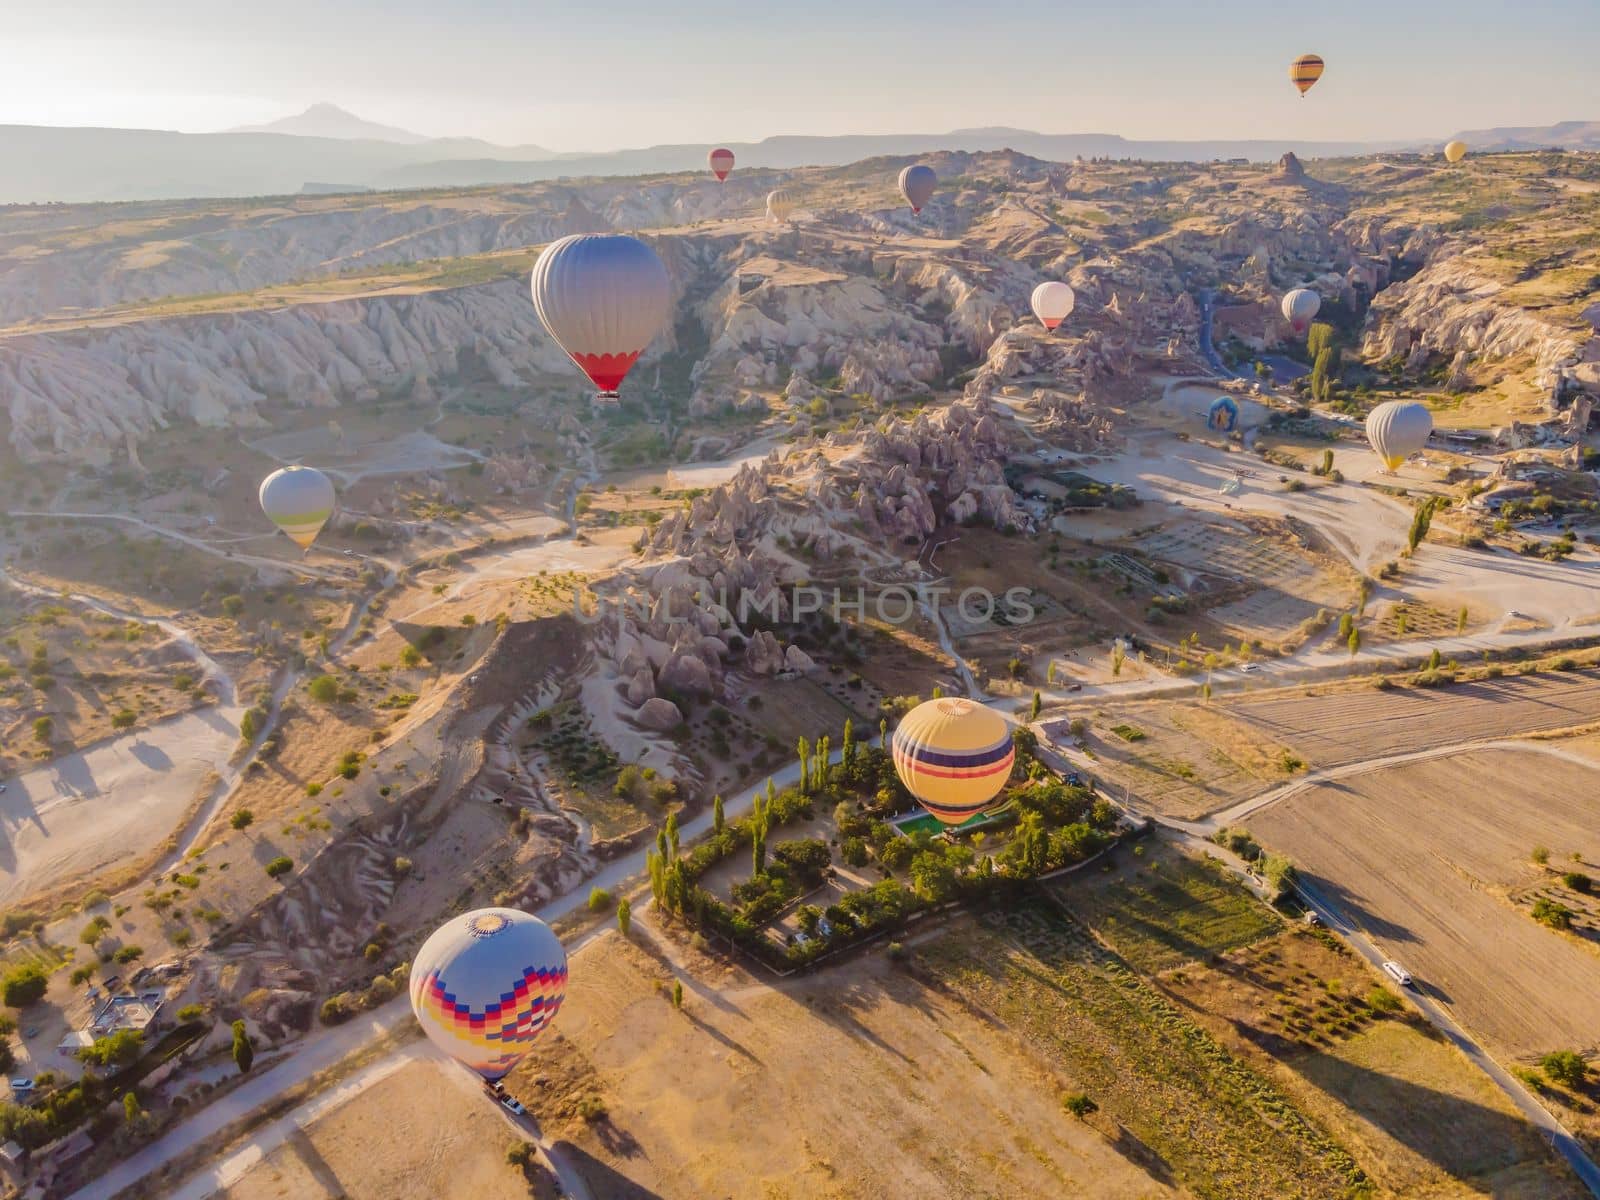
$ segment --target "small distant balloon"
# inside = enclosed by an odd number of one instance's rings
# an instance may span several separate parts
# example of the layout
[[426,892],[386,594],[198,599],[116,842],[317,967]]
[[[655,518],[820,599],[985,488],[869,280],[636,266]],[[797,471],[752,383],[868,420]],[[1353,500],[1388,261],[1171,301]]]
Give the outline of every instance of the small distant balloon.
[[1458,162],[1466,155],[1468,148],[1465,142],[1458,140],[1452,140],[1445,145],[1443,150],[1444,156],[1448,162],[1453,164]]
[[1287,293],[1283,298],[1281,308],[1283,315],[1289,322],[1294,333],[1298,335],[1306,332],[1310,323],[1320,310],[1320,296],[1316,291],[1306,288],[1296,288]]
[[1303,97],[1320,78],[1325,70],[1324,60],[1319,55],[1307,53],[1300,56],[1292,62],[1289,73],[1291,80]]
[[260,485],[258,497],[261,508],[269,520],[304,550],[308,550],[332,514],[336,500],[334,487],[328,477],[315,468],[299,465],[291,465],[272,472]]
[[725,148],[715,148],[708,153],[708,164],[715,177],[720,181],[725,181],[734,166],[735,157],[732,151]]
[[596,385],[604,398],[613,398],[629,370],[670,318],[671,284],[664,264],[648,245],[628,235],[573,235],[555,241],[541,254],[532,272],[531,289],[536,311],[550,335]]
[[788,188],[778,188],[768,194],[766,204],[768,218],[780,222],[787,222],[797,206],[797,195]]
[[898,182],[900,191],[911,207],[914,214],[919,214],[931,198],[937,184],[937,174],[928,166],[921,164],[914,164],[902,169]]
[[1048,281],[1038,285],[1031,295],[1031,308],[1046,330],[1054,330],[1071,314],[1075,305],[1075,294],[1070,286],[1061,281]]

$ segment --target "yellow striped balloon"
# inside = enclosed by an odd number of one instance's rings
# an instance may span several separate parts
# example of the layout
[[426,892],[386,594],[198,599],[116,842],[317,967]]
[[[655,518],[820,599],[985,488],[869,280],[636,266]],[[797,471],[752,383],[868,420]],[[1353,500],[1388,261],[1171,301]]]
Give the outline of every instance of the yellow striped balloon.
[[298,465],[292,465],[273,472],[260,485],[258,498],[264,514],[302,549],[308,549],[332,514],[335,504],[335,491],[328,477],[314,468]]
[[928,812],[944,825],[958,825],[991,807],[1009,778],[1015,754],[1009,727],[1003,718],[984,706],[962,698],[938,698],[919,705],[902,720],[891,738],[892,755],[900,780]]
[[1303,97],[1322,75],[1325,67],[1324,60],[1316,54],[1303,54],[1294,60],[1290,67],[1290,78]]

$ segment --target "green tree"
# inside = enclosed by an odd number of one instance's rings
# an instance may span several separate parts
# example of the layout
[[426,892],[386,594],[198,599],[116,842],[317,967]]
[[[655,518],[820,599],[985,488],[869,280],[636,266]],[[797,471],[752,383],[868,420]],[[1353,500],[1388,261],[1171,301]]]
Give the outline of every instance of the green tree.
[[753,877],[759,877],[764,874],[766,863],[766,839],[764,831],[757,831],[752,840],[752,871]]
[[324,674],[316,677],[308,683],[307,690],[312,699],[323,704],[328,704],[336,701],[339,691],[339,686],[337,681],[332,675]]
[[1561,1050],[1546,1054],[1540,1060],[1540,1066],[1546,1076],[1559,1085],[1575,1090],[1583,1086],[1588,1076],[1588,1066],[1582,1054],[1572,1050]]
[[36,965],[28,963],[13,968],[5,975],[0,987],[5,1005],[14,1008],[27,1008],[42,999],[48,987],[48,976]]
[[1315,355],[1313,367],[1311,372],[1310,387],[1312,398],[1320,402],[1326,400],[1329,386],[1329,376],[1332,365],[1332,348],[1325,347]]
[[134,1092],[129,1091],[124,1094],[123,1105],[126,1122],[131,1125],[136,1123],[144,1113]]
[[665,829],[671,859],[676,860],[680,855],[680,834],[676,811],[668,813]]
[[242,830],[250,826],[254,819],[252,810],[246,808],[239,808],[230,819],[230,826],[235,830]]
[[725,825],[724,802],[720,793],[713,796],[713,828],[714,834],[719,836],[723,833]]
[[918,853],[912,861],[911,874],[914,888],[918,894],[931,903],[941,902],[954,895],[956,888],[956,872],[943,855],[930,850]]
[[143,1048],[143,1036],[140,1031],[124,1029],[97,1039],[77,1052],[78,1059],[85,1064],[103,1068],[128,1065],[137,1059]]
[[237,1020],[232,1023],[232,1056],[240,1073],[245,1074],[250,1071],[254,1060],[254,1046],[243,1020]]
[[809,792],[810,769],[809,764],[810,746],[806,738],[800,737],[797,743],[797,753],[800,767],[799,774],[801,791]]
[[1063,1101],[1064,1107],[1073,1115],[1081,1120],[1098,1111],[1098,1104],[1085,1093],[1069,1094]]
[[223,613],[231,619],[237,619],[243,612],[245,605],[244,597],[237,594],[222,597],[220,604]]
[[619,900],[617,906],[617,920],[620,933],[626,938],[630,936],[631,924],[631,901],[624,895]]
[[1347,640],[1354,627],[1354,618],[1351,613],[1346,612],[1341,614],[1338,627],[1339,635],[1342,640]]
[[421,651],[415,646],[408,643],[401,648],[400,657],[402,665],[407,668],[414,668],[420,665],[423,659]]
[[1353,657],[1359,652],[1361,645],[1361,634],[1359,628],[1352,628],[1347,639],[1349,654]]
[[1430,496],[1423,501],[1415,511],[1408,535],[1408,547],[1414,552],[1425,538],[1431,526],[1432,517],[1442,504],[1442,498],[1435,496]]
[[674,1008],[681,1011],[683,1005],[684,989],[681,980],[675,978],[671,995]]
[[1114,677],[1119,677],[1125,660],[1125,652],[1122,643],[1119,641],[1113,644],[1111,655],[1111,669]]
[[841,749],[841,762],[844,769],[847,773],[853,770],[857,754],[857,746],[854,735],[853,720],[847,717],[844,727]]
[[48,745],[53,737],[53,719],[48,716],[40,716],[33,721],[32,730],[35,738],[38,742]]
[[1033,693],[1030,707],[1029,718],[1031,722],[1038,720],[1042,709],[1042,697],[1040,691],[1036,689]]

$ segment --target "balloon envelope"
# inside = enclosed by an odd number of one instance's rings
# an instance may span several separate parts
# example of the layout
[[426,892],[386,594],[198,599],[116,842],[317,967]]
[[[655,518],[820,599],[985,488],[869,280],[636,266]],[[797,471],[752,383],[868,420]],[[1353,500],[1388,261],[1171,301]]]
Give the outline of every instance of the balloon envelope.
[[779,187],[767,195],[767,213],[769,218],[780,222],[787,221],[797,205],[797,197],[791,190]]
[[986,707],[961,698],[940,698],[919,705],[904,717],[891,738],[892,756],[900,779],[922,806],[942,824],[958,825],[990,807],[1010,776],[1014,755],[1011,733],[1004,719]]
[[735,161],[735,157],[732,151],[725,148],[715,148],[708,153],[708,164],[712,172],[719,181],[724,181],[733,168]]
[[1323,74],[1325,66],[1323,58],[1315,54],[1303,54],[1294,60],[1290,67],[1290,78],[1303,97]]
[[898,180],[899,188],[915,214],[919,213],[931,198],[937,184],[937,176],[931,168],[921,164],[914,164],[903,169]]
[[444,1051],[489,1080],[501,1078],[525,1056],[535,1038],[554,1019],[564,995],[568,972],[566,953],[550,927],[533,915],[507,908],[485,908],[457,916],[438,928],[417,951],[408,981],[412,1007],[427,1036]]
[[1462,140],[1452,140],[1444,146],[1444,155],[1447,161],[1453,164],[1460,161],[1466,155],[1468,147]]
[[1368,415],[1365,428],[1369,442],[1389,471],[1395,470],[1408,458],[1426,445],[1434,426],[1430,411],[1420,403],[1394,400],[1379,405]]
[[663,263],[650,247],[628,235],[572,235],[552,243],[539,258],[532,273],[531,290],[538,316],[552,337],[604,394],[614,396],[626,374],[670,318],[670,281]]
[[1207,424],[1209,428],[1219,431],[1230,432],[1236,428],[1239,414],[1238,404],[1231,396],[1222,395],[1215,398],[1208,407],[1207,416]]
[[1032,310],[1047,330],[1054,330],[1072,313],[1075,303],[1075,294],[1069,285],[1058,281],[1048,281],[1038,285],[1031,295]]
[[293,464],[272,472],[260,485],[258,497],[261,508],[267,517],[292,540],[303,549],[309,548],[333,512],[335,504],[335,491],[328,477],[314,468]]
[[1296,334],[1304,333],[1320,309],[1320,294],[1310,289],[1297,287],[1286,294],[1281,303],[1281,310]]

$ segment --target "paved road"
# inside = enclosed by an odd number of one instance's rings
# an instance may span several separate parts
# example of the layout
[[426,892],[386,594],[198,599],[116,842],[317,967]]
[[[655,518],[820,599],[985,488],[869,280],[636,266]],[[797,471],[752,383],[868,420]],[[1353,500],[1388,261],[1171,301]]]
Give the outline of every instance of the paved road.
[[[1600,1170],[1581,1145],[1539,1101],[1512,1075],[1502,1067],[1456,1023],[1446,1011],[1428,995],[1424,985],[1407,990],[1407,995],[1428,1020],[1495,1083],[1566,1161],[1593,1196],[1600,1197]],[[1380,971],[1387,956],[1348,916],[1315,888],[1301,881],[1297,886],[1306,901],[1316,909],[1326,924],[1342,935],[1347,942]]]

